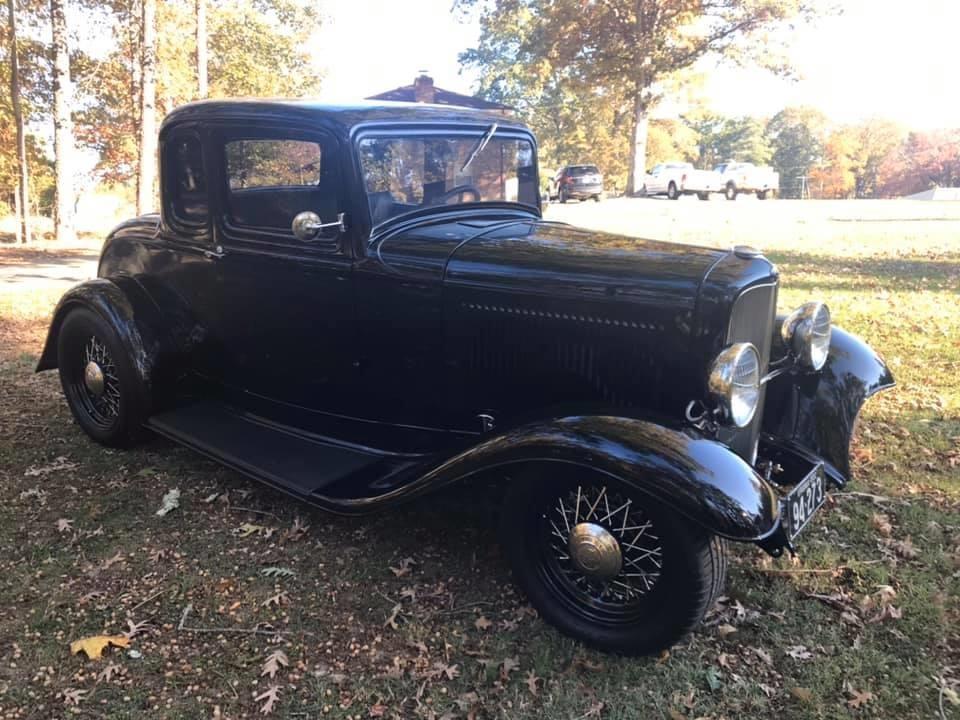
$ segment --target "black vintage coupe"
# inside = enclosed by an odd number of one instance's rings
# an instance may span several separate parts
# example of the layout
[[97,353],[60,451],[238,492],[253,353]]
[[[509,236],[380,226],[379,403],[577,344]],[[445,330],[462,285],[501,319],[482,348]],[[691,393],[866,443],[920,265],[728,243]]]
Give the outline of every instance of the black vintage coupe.
[[792,546],[829,491],[850,481],[849,442],[863,401],[894,382],[886,366],[865,343],[833,326],[825,305],[816,301],[777,317],[777,268],[749,246],[720,251],[588,231],[541,219],[535,137],[516,120],[447,107],[396,104],[327,106],[304,102],[226,101],[186,105],[169,115],[160,132],[162,212],[124,222],[106,238],[96,278],[69,290],[56,310],[37,370],[57,369],[76,422],[96,441],[116,447],[132,442],[145,427],[328,511],[350,515],[381,510],[452,484],[496,479],[505,485],[502,542],[517,580],[544,618],[571,635],[610,651],[647,654],[673,644],[698,624],[724,586],[726,541],[753,543],[776,557]]

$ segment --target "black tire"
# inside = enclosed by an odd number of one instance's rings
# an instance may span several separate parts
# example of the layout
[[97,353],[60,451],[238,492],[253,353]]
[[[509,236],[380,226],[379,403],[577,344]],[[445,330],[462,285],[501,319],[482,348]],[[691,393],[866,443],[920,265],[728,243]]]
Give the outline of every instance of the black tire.
[[559,198],[559,202],[562,204],[566,204],[568,199],[567,195],[565,191],[566,190],[561,189],[558,196]]
[[[59,376],[68,405],[77,422],[92,439],[106,446],[127,447],[138,439],[147,408],[147,394],[122,343],[112,328],[100,315],[86,308],[76,308],[68,312],[60,327],[57,345]],[[103,390],[99,395],[92,391],[85,376],[89,362],[95,362],[101,370]]]
[[602,200],[602,198],[601,194],[597,194],[593,196],[593,200],[598,203]]
[[678,200],[680,195],[676,185],[672,180],[668,186],[667,191],[667,195],[668,199],[673,200]]
[[738,191],[736,186],[733,182],[729,182],[725,188],[724,194],[726,199],[732,201],[737,199]]
[[[580,480],[552,477],[550,481],[517,479],[506,495],[503,521],[504,547],[517,581],[544,619],[562,632],[599,649],[629,655],[655,654],[677,643],[698,626],[723,589],[726,573],[725,543],[668,508],[608,477],[588,474]],[[654,547],[636,547],[642,533],[618,548],[630,547],[648,554],[623,561],[642,571],[633,575],[648,584],[647,577],[656,577],[643,589],[622,572],[597,586],[574,567],[566,544],[553,531],[569,515],[559,499],[568,497],[571,513],[576,492],[593,497],[604,487],[611,507],[629,500],[623,526],[629,534],[639,527],[652,528],[644,543],[659,543],[661,564],[655,573],[643,572],[638,563],[657,562],[648,558]],[[601,524],[612,534],[618,533],[621,514],[616,512]],[[615,586],[631,587],[639,595],[618,591]]]
[[768,192],[767,190],[763,190],[761,191],[757,191],[756,195],[759,200],[766,200],[768,197]]
[[709,201],[710,199],[710,193],[708,192],[698,192],[697,195],[698,199],[702,201]]

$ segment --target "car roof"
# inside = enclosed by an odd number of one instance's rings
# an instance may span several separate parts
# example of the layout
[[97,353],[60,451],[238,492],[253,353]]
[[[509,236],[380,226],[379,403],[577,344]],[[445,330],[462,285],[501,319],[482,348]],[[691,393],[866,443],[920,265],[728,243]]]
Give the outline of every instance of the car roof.
[[244,121],[262,121],[266,119],[306,122],[325,121],[348,133],[359,126],[370,124],[409,123],[414,124],[425,123],[487,125],[497,122],[501,127],[529,131],[523,123],[509,116],[458,106],[386,101],[359,101],[347,104],[326,103],[307,99],[227,99],[195,101],[177,108],[167,115],[161,126],[161,134],[177,124],[225,120]]

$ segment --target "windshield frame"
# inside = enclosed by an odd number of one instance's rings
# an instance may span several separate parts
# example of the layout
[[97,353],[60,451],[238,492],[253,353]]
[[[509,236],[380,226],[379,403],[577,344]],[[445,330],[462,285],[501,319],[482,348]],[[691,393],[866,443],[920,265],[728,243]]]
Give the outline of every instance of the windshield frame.
[[[542,217],[540,182],[539,149],[534,133],[522,126],[508,124],[509,118],[494,118],[485,116],[478,117],[476,123],[409,122],[395,123],[366,123],[355,127],[351,133],[352,158],[364,209],[365,223],[371,237],[377,231],[411,218],[453,211],[503,209],[516,208]],[[362,167],[360,143],[366,139],[404,137],[460,137],[479,141],[495,121],[498,125],[494,137],[498,140],[522,140],[530,143],[533,153],[533,170],[535,175],[536,205],[513,201],[502,200],[477,202],[473,201],[444,205],[425,206],[390,218],[374,226]]]

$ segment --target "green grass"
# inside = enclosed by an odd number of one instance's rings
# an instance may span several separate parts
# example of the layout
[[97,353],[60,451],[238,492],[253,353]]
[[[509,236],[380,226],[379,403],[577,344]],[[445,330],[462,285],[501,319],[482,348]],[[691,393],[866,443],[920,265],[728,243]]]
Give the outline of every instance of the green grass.
[[[57,291],[0,289],[0,459],[0,647],[0,717],[196,718],[261,716],[255,698],[274,683],[281,686],[278,717],[673,718],[940,718],[939,677],[955,689],[960,671],[960,254],[871,241],[870,228],[857,228],[842,253],[824,245],[777,243],[771,257],[781,267],[784,310],[812,297],[827,300],[837,322],[881,351],[894,369],[899,388],[870,400],[855,447],[856,493],[836,497],[804,534],[798,560],[773,561],[751,547],[734,547],[727,596],[695,636],[662,658],[624,659],[589,651],[542,623],[515,588],[496,545],[495,498],[484,486],[447,493],[396,512],[364,520],[345,520],[317,513],[166,442],[154,440],[129,452],[111,452],[89,442],[71,421],[54,375],[31,374]],[[140,657],[116,648],[98,663],[69,653],[69,643],[85,635],[123,632],[129,619],[153,625],[130,643]],[[188,627],[282,630],[283,636],[188,632],[178,627],[189,603]],[[264,657],[279,646],[290,660],[273,681],[260,675]],[[869,623],[884,607],[865,605],[890,586],[896,617]],[[162,519],[154,514],[164,494],[175,486],[182,491],[181,507]],[[846,597],[850,617],[810,594]],[[269,579],[259,572],[270,565],[291,568],[295,576]],[[273,532],[240,537],[243,523],[261,524]],[[298,516],[310,528],[298,539],[285,536]],[[86,690],[79,705],[65,705],[64,691]],[[62,456],[61,469],[32,477],[27,471],[49,467]],[[408,556],[416,563],[399,578],[393,571]],[[855,691],[871,694],[860,708],[850,706]],[[110,679],[97,677],[110,663],[118,665]],[[385,622],[399,603],[396,629]],[[946,698],[944,717],[960,717]],[[485,631],[475,625],[480,616],[493,622]],[[505,672],[506,659],[516,659],[518,669]],[[61,518],[72,521],[69,530],[57,530]],[[283,592],[282,605],[263,604]]]

